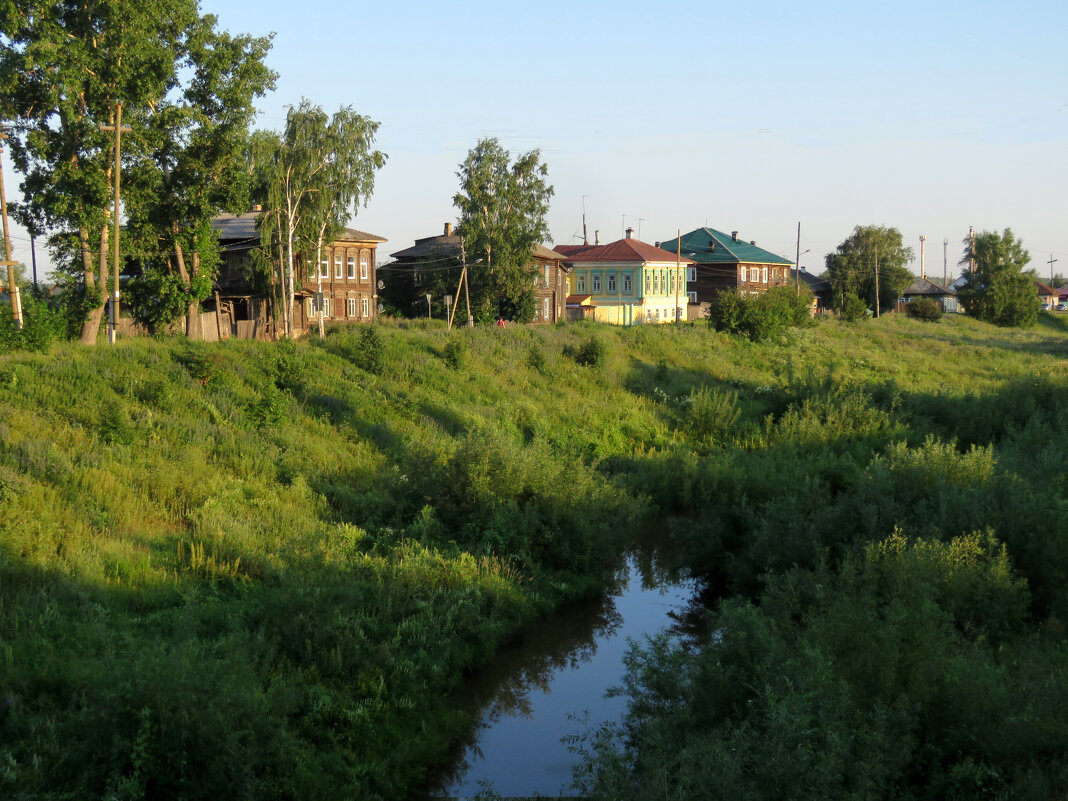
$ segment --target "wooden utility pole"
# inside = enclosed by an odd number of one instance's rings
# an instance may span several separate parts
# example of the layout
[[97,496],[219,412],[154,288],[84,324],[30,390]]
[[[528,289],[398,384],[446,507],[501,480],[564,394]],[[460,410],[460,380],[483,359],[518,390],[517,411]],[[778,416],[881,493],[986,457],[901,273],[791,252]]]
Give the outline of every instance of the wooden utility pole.
[[799,262],[800,254],[800,236],[801,224],[799,220],[797,228],[796,250],[795,263],[795,290],[797,295],[800,296],[800,276],[799,278],[800,268]]
[[675,323],[681,323],[681,317],[679,303],[679,290],[681,282],[679,271],[681,267],[681,227],[677,231],[677,245],[676,252],[677,258],[676,265],[675,286],[676,290],[675,295]]
[[1050,284],[1052,288],[1054,278],[1053,266],[1059,259],[1055,259],[1051,253],[1049,261],[1047,262],[1050,266]]
[[[3,179],[2,158],[0,158],[0,214],[2,214],[2,221],[4,244],[4,263],[8,269],[9,296],[11,301],[12,315],[18,328],[22,329],[24,325],[20,293],[15,274],[16,261],[12,260],[7,211]],[[0,141],[6,140],[8,136],[6,132],[0,132]]]
[[101,125],[100,130],[115,132],[114,189],[113,239],[113,295],[110,305],[108,340],[111,345],[116,342],[119,314],[120,292],[119,288],[120,262],[119,248],[120,228],[119,214],[120,210],[121,143],[121,132],[131,132],[131,127],[121,125],[122,105],[119,101],[115,103],[115,112],[114,125],[110,126]]

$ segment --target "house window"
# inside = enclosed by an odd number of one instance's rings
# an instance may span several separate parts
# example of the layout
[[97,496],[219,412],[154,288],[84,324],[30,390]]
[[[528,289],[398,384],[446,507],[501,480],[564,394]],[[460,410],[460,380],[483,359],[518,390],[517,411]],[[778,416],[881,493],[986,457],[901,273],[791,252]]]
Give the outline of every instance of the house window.
[[320,264],[319,277],[322,278],[329,278],[329,264],[328,257],[324,256]]
[[594,293],[601,293],[601,273],[593,273],[591,277],[591,291]]
[[761,271],[762,275],[761,279],[762,283],[767,284],[768,282],[768,268],[764,267]]
[[356,298],[351,297],[346,299],[346,311],[347,317],[351,318],[356,316]]
[[623,292],[628,295],[632,293],[633,289],[632,282],[632,275],[628,273],[623,275]]
[[617,281],[615,273],[609,273],[607,277],[607,291],[614,294],[617,290]]
[[335,269],[334,273],[336,279],[343,279],[344,275],[343,270],[342,259],[339,253],[338,255],[335,255],[334,262]]
[[697,272],[695,265],[694,267],[687,267],[687,282],[696,282],[697,278],[696,272]]
[[361,316],[366,318],[370,316],[369,303],[369,298],[365,297],[361,299]]
[[697,291],[691,291],[687,293],[688,303],[693,304],[697,303]]
[[369,255],[367,251],[362,251],[360,255],[360,280],[367,280],[369,276]]
[[748,281],[748,268],[745,266],[741,266],[741,282],[744,283]]
[[354,257],[347,257],[347,279],[352,280],[356,279],[355,261]]
[[660,271],[654,271],[653,278],[653,294],[660,294]]
[[584,272],[576,275],[576,293],[582,294],[586,292],[586,276]]
[[544,279],[544,286],[547,288],[551,286],[551,265],[544,265],[543,269]]
[[651,273],[647,271],[645,274],[645,294],[648,295],[652,293],[652,278]]
[[670,271],[670,292],[674,294],[676,287],[676,281],[677,275],[676,271]]
[[542,313],[543,321],[551,321],[551,298],[543,298],[543,306]]

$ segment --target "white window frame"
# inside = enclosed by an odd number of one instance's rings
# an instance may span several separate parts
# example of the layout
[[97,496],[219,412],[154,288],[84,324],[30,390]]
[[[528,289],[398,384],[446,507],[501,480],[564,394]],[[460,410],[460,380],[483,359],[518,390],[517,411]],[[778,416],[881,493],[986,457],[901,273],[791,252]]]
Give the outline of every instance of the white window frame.
[[576,274],[576,294],[585,294],[586,290],[586,276],[585,272]]
[[625,273],[623,276],[623,294],[632,294],[633,290],[633,284],[632,277],[630,273]]
[[697,270],[696,266],[692,266],[687,268],[687,282],[696,282],[697,278]]
[[695,304],[697,303],[697,291],[688,291],[687,294],[688,303]]
[[361,300],[361,316],[365,318],[370,316],[369,298],[363,297]]
[[334,261],[335,270],[334,268],[335,279],[340,280],[344,278],[343,264],[341,254],[335,254]]
[[348,280],[355,280],[356,274],[355,258],[351,256],[347,256],[347,276]]
[[745,266],[741,266],[741,282],[745,284],[748,280],[748,268]]
[[761,271],[761,282],[767,285],[769,275],[767,267],[763,267]]
[[543,320],[547,322],[552,320],[552,305],[551,300],[548,296],[543,299],[543,309],[542,307]]
[[601,274],[598,272],[594,272],[591,276],[591,293],[596,294],[601,292]]
[[368,280],[369,276],[369,258],[367,254],[361,253],[360,258],[360,280]]
[[346,311],[347,317],[351,318],[356,317],[357,301],[356,297],[350,297],[346,299]]

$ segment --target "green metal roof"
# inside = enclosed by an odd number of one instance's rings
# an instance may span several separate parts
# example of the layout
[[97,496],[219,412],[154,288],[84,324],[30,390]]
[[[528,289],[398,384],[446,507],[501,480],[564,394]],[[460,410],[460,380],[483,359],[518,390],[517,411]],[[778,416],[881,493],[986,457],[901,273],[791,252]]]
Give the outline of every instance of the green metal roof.
[[[758,264],[793,265],[793,261],[774,254],[744,240],[707,227],[703,227],[682,235],[681,240],[681,255],[687,257],[700,264]],[[676,252],[677,237],[673,237],[660,242],[659,247],[672,253]]]

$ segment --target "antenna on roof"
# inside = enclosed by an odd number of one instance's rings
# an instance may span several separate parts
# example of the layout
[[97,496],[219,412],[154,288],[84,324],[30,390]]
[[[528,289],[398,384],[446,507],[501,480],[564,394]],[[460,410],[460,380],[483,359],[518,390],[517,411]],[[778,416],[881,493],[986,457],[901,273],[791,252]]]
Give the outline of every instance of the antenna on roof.
[[586,223],[586,212],[585,201],[588,196],[586,195],[582,195],[583,215],[582,214],[583,227],[583,244],[588,246],[588,241]]

